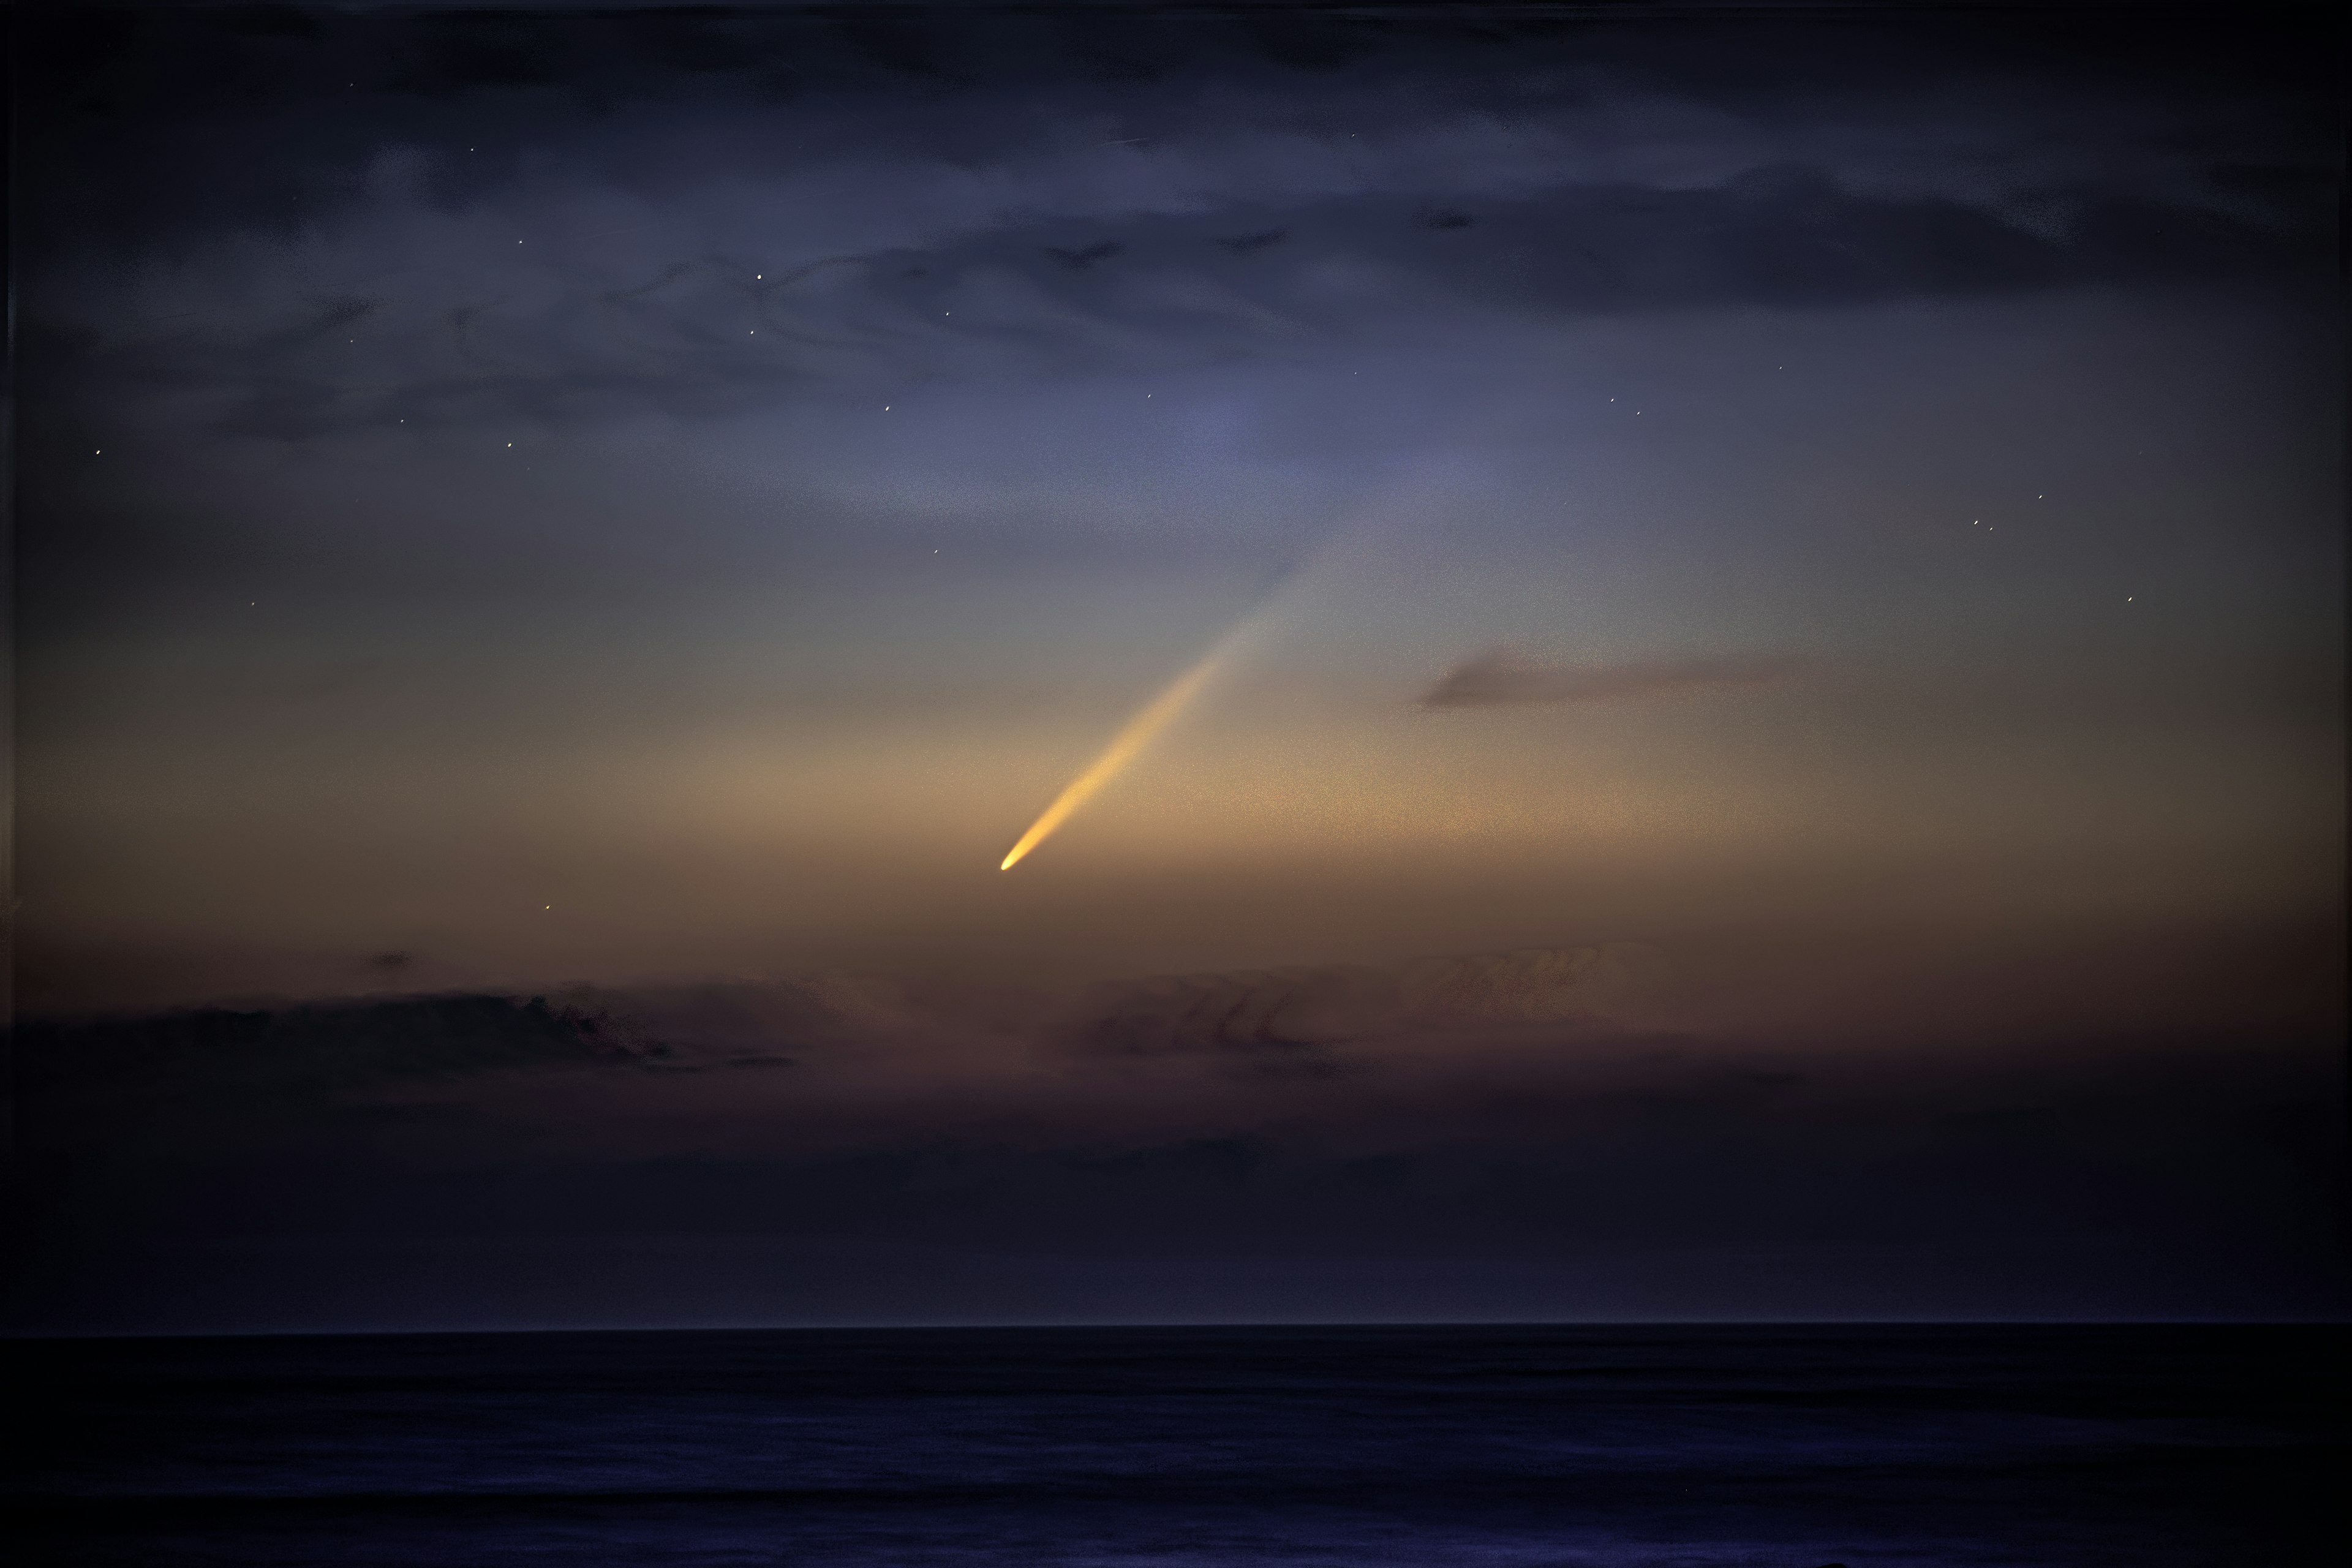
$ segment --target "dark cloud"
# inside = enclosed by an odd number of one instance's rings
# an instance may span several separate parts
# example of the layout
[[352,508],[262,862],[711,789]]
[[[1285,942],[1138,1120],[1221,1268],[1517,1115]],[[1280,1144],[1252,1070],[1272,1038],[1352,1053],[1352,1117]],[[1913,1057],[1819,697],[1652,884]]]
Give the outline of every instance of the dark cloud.
[[[651,407],[691,417],[862,382],[1196,363],[1283,351],[1304,332],[1353,340],[1463,312],[1556,318],[1721,308],[1794,308],[2325,271],[2332,253],[2334,140],[2315,97],[2053,53],[1923,63],[1896,40],[1874,63],[1867,30],[1825,43],[1846,72],[1826,100],[1777,87],[1772,60],[1811,56],[1792,30],[1740,68],[1738,28],[1715,43],[1425,19],[1285,18],[1276,45],[1253,19],[1163,16],[866,17],[593,11],[562,18],[518,14],[343,15],[256,28],[198,16],[40,22],[30,43],[58,60],[27,103],[26,374],[81,400],[194,395],[233,428],[287,438],[358,426],[517,416],[559,423]],[[1103,80],[1104,59],[1130,61],[1134,80]]]
[[[47,1130],[71,1137],[100,1126],[166,1115],[186,1135],[194,1117],[226,1116],[241,1128],[254,1117],[311,1116],[340,1107],[362,1107],[409,1089],[457,1086],[500,1074],[562,1072],[590,1068],[672,1072],[744,1065],[787,1065],[777,1047],[798,1020],[777,1011],[796,994],[762,995],[749,1008],[727,988],[696,988],[682,998],[657,993],[626,1001],[584,992],[555,999],[482,994],[409,996],[288,1005],[187,1009],[146,1016],[26,1021],[10,1037],[22,1094],[50,1118]],[[367,961],[380,972],[403,972],[415,961],[396,951]]]
[[1126,247],[1116,241],[1102,241],[1073,248],[1046,247],[1046,254],[1074,270],[1082,270],[1097,263],[1120,255]]
[[445,1089],[500,1073],[541,1072],[630,1061],[636,1054],[601,1037],[593,1026],[534,1002],[499,996],[450,996],[271,1008],[198,1009],[133,1017],[28,1021],[13,1030],[10,1042],[21,1102],[39,1119],[38,1139],[66,1147],[130,1138],[143,1143],[206,1146],[300,1127],[331,1135],[354,1114],[363,1121],[395,1108],[385,1097],[420,1087]]
[[1204,1056],[1249,1070],[1339,1071],[1344,1059],[1336,1048],[1365,1038],[1501,1024],[1594,1022],[1655,994],[1668,976],[1664,954],[1643,945],[1619,943],[1596,948],[1538,949],[1495,954],[1428,959],[1409,963],[1170,977],[1101,987],[1082,999],[1061,1027],[1080,1051],[1118,1057]]
[[[657,1315],[692,1315],[740,1284],[748,1253],[844,1241],[982,1258],[1023,1279],[1044,1310],[1065,1305],[1045,1260],[1187,1273],[1256,1261],[1378,1262],[1394,1282],[1386,1310],[1427,1312],[1436,1283],[1494,1268],[1455,1310],[1545,1317],[1642,1259],[1675,1259],[1675,1284],[1642,1309],[1674,1312],[1967,1309],[1985,1315],[2320,1314],[2340,1310],[2346,1283],[2324,1240],[2340,1225],[2340,1075],[2325,1047],[2238,1039],[2137,1042],[2051,1040],[2006,1057],[1886,1048],[1847,1058],[1723,1040],[1593,1045],[1548,1075],[1471,1060],[1410,1080],[1292,1073],[1237,1079],[1233,1113],[1134,1139],[1008,1120],[987,1104],[937,1105],[883,1136],[828,1148],[818,1123],[788,1115],[798,1073],[703,1079],[765,1127],[757,1142],[713,1139],[720,1100],[647,1099],[639,1120],[669,1127],[654,1150],[627,1137],[630,1099],[698,1081],[646,1072],[613,1073],[594,1139],[554,1150],[523,1113],[530,1096],[419,1121],[341,1121],[330,1140],[275,1145],[195,1105],[215,1139],[144,1138],[94,1172],[44,1164],[16,1207],[29,1268],[6,1305],[16,1323],[59,1310],[43,1292],[83,1289],[106,1269],[174,1280],[174,1265],[138,1248],[162,1226],[184,1260],[215,1247],[269,1247],[364,1279],[476,1268],[481,1248],[584,1247],[618,1262],[633,1236],[679,1243],[656,1295]],[[837,1266],[878,1292],[859,1315],[939,1310],[936,1272],[918,1270],[887,1288],[849,1258]],[[1229,1314],[1286,1315],[1300,1287],[1263,1280],[1223,1308]],[[555,1321],[594,1321],[615,1301],[610,1283],[585,1283]],[[1338,1100],[1371,1136],[1339,1139],[1300,1109]],[[216,1284],[175,1296],[174,1310],[214,1310],[239,1299]],[[166,1321],[119,1289],[104,1296],[106,1321]],[[789,1319],[805,1297],[788,1286],[752,1313]],[[1154,1289],[1138,1282],[1116,1310],[1152,1315]],[[324,1306],[305,1309],[307,1327],[351,1321]],[[1140,1100],[1167,1092],[1150,1079],[1129,1088]]]
[[[1711,189],[1576,184],[1492,203],[1475,226],[1458,212],[1416,216],[1407,193],[1303,196],[1279,207],[1240,191],[1199,214],[1129,214],[1118,237],[1063,242],[1056,216],[995,215],[928,244],[792,263],[803,242],[784,229],[730,237],[730,253],[634,262],[667,224],[649,210],[622,242],[583,248],[562,212],[541,208],[506,220],[526,241],[497,255],[476,237],[442,265],[384,279],[341,235],[322,234],[320,263],[379,291],[321,303],[296,294],[182,313],[172,326],[120,314],[97,341],[56,336],[39,368],[63,384],[205,395],[226,408],[231,427],[289,437],[346,426],[453,422],[504,414],[558,423],[647,406],[687,415],[731,412],[834,384],[1189,365],[1289,350],[1303,335],[1355,338],[1460,314],[1564,318],[1699,309],[1840,307],[1913,297],[1970,297],[2084,285],[2216,279],[2291,263],[2301,239],[2253,216],[2084,190],[2027,191],[2004,213],[1939,196],[1900,197],[1846,189],[1821,170],[1799,167],[1742,175]],[[373,216],[403,250],[434,249],[457,224],[427,209],[392,204]],[[1234,239],[1236,221],[1280,222]]]
[[[2030,1034],[2002,1047],[1936,1045],[1897,1025],[1859,1049],[1640,1022],[1683,986],[1654,949],[1625,944],[1143,980],[1060,994],[977,981],[822,975],[802,982],[429,997],[41,1024],[18,1031],[17,1240],[30,1266],[4,1309],[19,1324],[102,1303],[107,1322],[163,1324],[105,1279],[175,1279],[173,1311],[247,1311],[234,1287],[174,1272],[212,1247],[267,1247],[362,1279],[477,1268],[481,1249],[583,1248],[618,1260],[622,1237],[665,1236],[680,1246],[652,1310],[689,1317],[741,1286],[747,1248],[795,1257],[837,1243],[980,1258],[1064,1306],[1052,1268],[1209,1271],[1280,1260],[1378,1261],[1408,1315],[1485,1269],[1453,1310],[1555,1314],[1561,1282],[1671,1258],[1676,1281],[1642,1311],[1954,1310],[2001,1314],[2323,1312],[2340,1309],[2346,1284],[2324,1241],[2341,1225],[2342,1065],[2332,1034]],[[865,1314],[916,1310],[938,1274],[844,1260]],[[1309,1310],[1295,1284],[1261,1281],[1223,1310],[1264,1315]],[[618,1300],[590,1284],[554,1320],[592,1321]],[[1090,1310],[1152,1313],[1149,1291],[1105,1297]],[[312,1304],[308,1327],[349,1321],[352,1305]],[[752,1315],[792,1316],[789,1288]],[[1766,1278],[1804,1281],[1796,1297],[1773,1296]]]
[[1729,656],[1578,668],[1541,663],[1508,650],[1495,650],[1454,667],[1419,700],[1425,709],[1616,701],[1668,696],[1723,687],[1763,687],[1790,679],[1811,668],[1811,661],[1793,656]]
[[[1043,1055],[1201,1058],[1250,1068],[1328,1069],[1333,1047],[1371,1038],[1501,1024],[1596,1022],[1655,995],[1668,976],[1663,954],[1636,943],[1420,960],[1407,963],[1183,975],[1097,985],[1071,995],[954,983],[839,977],[789,984],[711,984],[627,988],[575,987],[538,997],[446,994],[29,1020],[14,1037],[30,1094],[65,1091],[131,1105],[176,1097],[292,1103],[500,1072],[612,1068],[671,1072],[791,1064],[794,1053],[854,1054],[883,1039],[986,1035]],[[367,968],[398,975],[418,963],[415,953],[396,949],[369,956]]]
[[1236,254],[1248,254],[1279,243],[1288,236],[1286,230],[1275,229],[1257,233],[1219,239],[1218,243]]

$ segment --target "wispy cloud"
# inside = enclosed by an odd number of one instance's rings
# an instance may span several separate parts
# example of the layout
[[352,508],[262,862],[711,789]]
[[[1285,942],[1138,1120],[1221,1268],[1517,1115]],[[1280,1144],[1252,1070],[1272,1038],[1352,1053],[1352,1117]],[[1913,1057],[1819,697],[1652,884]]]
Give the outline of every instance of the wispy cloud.
[[1659,697],[1719,687],[1758,687],[1779,684],[1811,668],[1811,661],[1794,655],[1742,655],[1578,667],[1542,663],[1508,649],[1496,649],[1451,668],[1420,700],[1424,709],[1613,701]]
[[[317,16],[268,45],[289,62],[271,81],[337,84],[334,104],[216,91],[257,47],[247,33],[195,18],[142,45],[173,59],[168,103],[138,89],[139,112],[201,133],[134,135],[82,109],[112,78],[47,88],[29,109],[46,166],[25,279],[26,328],[107,407],[132,390],[174,401],[198,394],[230,426],[278,437],[523,415],[560,422],[646,407],[689,416],[838,395],[845,383],[1222,362],[1325,331],[1346,342],[1460,310],[1542,321],[1697,309],[1802,308],[2233,276],[2325,255],[2332,226],[2327,148],[2222,97],[2189,102],[2126,83],[2094,92],[2056,59],[1986,107],[1969,94],[1803,95],[1660,75],[1682,45],[1502,52],[1453,28],[1372,40],[1336,26],[1317,49],[1271,48],[1251,26],[1138,25],[1118,43],[1013,33],[933,19],[887,44],[815,18],[678,16],[669,20]],[[303,159],[278,157],[291,123],[306,125]]]

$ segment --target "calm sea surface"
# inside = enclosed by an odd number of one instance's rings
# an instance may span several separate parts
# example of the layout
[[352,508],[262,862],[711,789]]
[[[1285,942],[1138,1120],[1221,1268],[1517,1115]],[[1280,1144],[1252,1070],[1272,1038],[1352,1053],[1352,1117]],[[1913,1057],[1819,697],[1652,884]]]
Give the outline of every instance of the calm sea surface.
[[677,1564],[1639,1565],[2209,1564],[2231,1568],[2352,1561],[2346,1528],[2346,1331],[2333,1329],[1452,1329],[660,1331],[8,1343],[16,1434],[5,1497],[13,1561],[155,1564]]

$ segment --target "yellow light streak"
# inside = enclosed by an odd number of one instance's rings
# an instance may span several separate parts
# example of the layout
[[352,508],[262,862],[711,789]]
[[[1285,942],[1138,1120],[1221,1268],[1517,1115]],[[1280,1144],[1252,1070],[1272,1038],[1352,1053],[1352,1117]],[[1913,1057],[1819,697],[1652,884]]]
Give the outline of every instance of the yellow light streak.
[[1001,863],[1000,870],[1009,870],[1138,756],[1160,732],[1185,709],[1209,681],[1247,628],[1246,621],[1133,717],[1090,765],[1071,782],[1026,831]]

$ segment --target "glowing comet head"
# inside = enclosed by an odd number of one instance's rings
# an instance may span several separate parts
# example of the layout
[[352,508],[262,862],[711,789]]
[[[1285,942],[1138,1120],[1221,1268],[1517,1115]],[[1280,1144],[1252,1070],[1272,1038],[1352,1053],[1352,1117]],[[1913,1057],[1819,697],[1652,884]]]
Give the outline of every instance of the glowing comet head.
[[1068,784],[1020,838],[1002,861],[999,870],[1009,870],[1130,763],[1188,705],[1216,671],[1252,623],[1246,620],[1129,721],[1094,762]]

